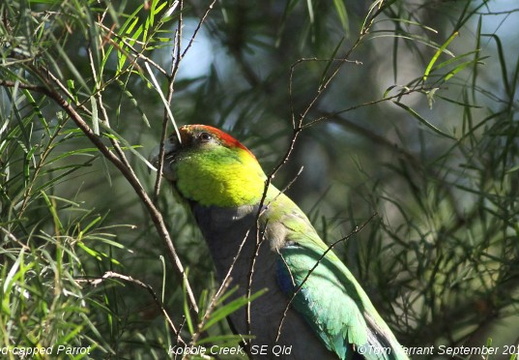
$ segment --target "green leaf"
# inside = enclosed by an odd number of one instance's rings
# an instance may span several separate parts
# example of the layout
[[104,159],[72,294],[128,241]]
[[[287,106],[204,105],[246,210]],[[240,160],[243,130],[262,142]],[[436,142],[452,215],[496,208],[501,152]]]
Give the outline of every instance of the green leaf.
[[267,289],[263,289],[256,292],[249,298],[242,296],[226,304],[215,311],[210,315],[210,319],[208,320],[202,329],[203,332],[207,330],[220,321],[224,319],[229,315],[238,310],[244,306],[248,303],[251,302],[267,292]]
[[450,135],[439,129],[439,128],[432,124],[420,115],[414,110],[408,106],[400,102],[396,101],[394,101],[394,103],[405,110],[414,117],[427,127],[432,130],[436,133],[442,136],[455,140],[457,140],[454,136]]
[[441,47],[437,50],[428,64],[424,72],[423,79],[425,81],[426,81],[431,71],[431,70],[439,57],[445,51],[449,44],[453,41],[455,37],[459,35],[460,34],[456,31],[447,39],[445,43],[441,45]]
[[336,11],[339,18],[342,26],[348,37],[349,29],[349,23],[347,11],[344,1],[340,0],[333,0]]

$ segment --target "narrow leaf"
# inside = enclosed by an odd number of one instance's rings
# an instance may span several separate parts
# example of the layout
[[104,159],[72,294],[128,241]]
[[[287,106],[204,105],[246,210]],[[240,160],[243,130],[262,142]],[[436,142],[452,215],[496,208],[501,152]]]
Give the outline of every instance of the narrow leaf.
[[395,101],[394,103],[405,110],[427,127],[432,130],[436,133],[438,134],[454,140],[458,140],[456,138],[451,135],[446,133],[428,121],[420,115],[413,109],[406,105],[400,102]]
[[423,76],[423,80],[426,81],[434,65],[441,54],[445,51],[449,44],[453,41],[456,36],[460,33],[456,31],[450,36],[444,44],[440,46],[440,47],[435,53],[431,60],[427,66]]

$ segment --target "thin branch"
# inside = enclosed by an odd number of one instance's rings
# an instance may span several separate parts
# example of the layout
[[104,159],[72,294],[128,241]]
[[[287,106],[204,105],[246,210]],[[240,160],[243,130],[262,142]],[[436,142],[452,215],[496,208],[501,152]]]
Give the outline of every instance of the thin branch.
[[308,122],[301,127],[308,128],[313,126],[330,118],[336,117],[338,115],[365,107],[371,106],[373,105],[390,101],[397,101],[404,96],[407,95],[419,92],[423,92],[429,90],[429,88],[424,86],[418,86],[420,87],[408,88],[401,91],[394,95],[384,97],[374,100],[367,101],[350,107],[332,112],[320,112],[324,115],[312,120]]
[[[328,247],[321,255],[314,265],[309,271],[299,286],[297,287],[286,306],[278,328],[276,339],[277,342],[281,334],[282,327],[283,325],[289,309],[293,301],[297,295],[301,290],[303,286],[309,277],[315,270],[324,258],[338,243],[349,240],[352,237],[356,235],[366,227],[377,215],[379,214],[375,213],[363,223],[359,226],[356,226],[350,234],[344,237],[339,239],[330,245]],[[290,271],[288,267],[286,268]]]
[[[103,143],[102,137],[96,135],[90,127],[72,105],[64,99],[58,91],[54,89],[51,84],[47,82],[46,86],[42,86],[18,82],[18,86],[21,88],[41,93],[47,96],[55,102],[66,112],[85,135],[100,151],[109,161],[113,163],[130,184],[147,209],[157,230],[167,247],[168,254],[173,262],[179,275],[186,282],[186,289],[191,307],[194,312],[198,315],[198,307],[191,287],[188,280],[183,266],[174,246],[161,213],[154,204],[142,186],[139,180],[131,168],[129,167]],[[0,86],[9,87],[14,87],[16,82],[5,80],[0,80]],[[54,83],[58,86],[62,86],[58,79],[54,78]],[[45,79],[41,71],[37,71],[40,78]]]
[[[327,79],[319,84],[317,91],[313,99],[308,104],[300,116],[296,123],[292,97],[293,74],[297,66],[307,60],[301,59],[290,66],[289,91],[292,123],[293,127],[292,137],[289,145],[283,157],[270,173],[266,180],[263,194],[258,209],[256,217],[256,250],[252,265],[254,264],[262,241],[262,235],[260,229],[260,219],[261,215],[264,211],[264,206],[268,190],[276,174],[288,161],[294,149],[297,140],[301,131],[305,128],[304,121],[311,110],[320,98],[328,86],[337,75],[343,64],[352,61],[348,59],[352,53],[361,43],[363,39],[367,34],[370,27],[374,21],[371,20],[368,25],[364,26],[359,36],[354,44],[349,49],[341,59],[340,57],[340,62],[331,72]],[[249,302],[247,305],[247,315],[248,313],[247,323],[250,330],[250,316],[251,306]],[[251,289],[251,279],[253,275],[253,270],[251,267],[248,292],[250,295]],[[331,248],[331,247],[322,255],[324,256]],[[322,61],[319,58],[314,61]]]
[[[171,110],[165,107],[170,105],[171,103],[174,91],[174,83],[180,64],[180,55],[175,58],[175,53],[180,54],[180,49],[181,45],[183,24],[183,0],[179,0],[179,16],[177,29],[175,33],[175,44],[172,50],[172,57],[170,73],[166,77],[168,81],[168,90],[166,98],[166,102],[163,114],[163,119],[161,125],[161,133],[159,141],[159,149],[157,169],[157,175],[155,181],[153,195],[153,200],[157,202],[160,191],[164,164],[165,147],[164,146],[166,138],[168,134],[168,117],[171,116],[173,124],[175,124],[171,114]],[[181,142],[181,138],[179,135],[178,127],[175,125],[175,128],[179,142]]]
[[[138,59],[141,59],[150,64],[159,71],[163,75],[167,76],[167,72],[156,62],[144,55],[130,44],[121,36],[113,31],[113,27],[109,28],[101,22],[97,22],[95,23],[106,31],[107,31],[107,35],[103,41],[108,42],[113,46],[119,51],[127,56],[133,59],[129,62],[131,66],[137,66],[142,71],[140,67],[137,62]],[[112,36],[125,45],[134,55],[133,57],[116,42],[117,41],[112,40],[110,36]]]
[[213,0],[209,5],[198,23],[190,40],[188,44],[182,53],[180,59],[182,59],[186,54],[192,45],[194,41],[195,38],[200,30],[202,25],[206,20],[209,14],[213,9],[215,4],[216,4],[217,0]]
[[[180,68],[181,61],[185,56],[192,45],[201,28],[202,25],[206,20],[210,12],[214,7],[217,0],[213,0],[209,5],[201,18],[184,51],[181,51],[182,44],[183,18],[184,0],[179,0],[179,17],[178,24],[175,36],[175,45],[172,51],[172,62],[169,76],[167,76],[168,82],[167,104],[171,104],[173,96],[176,77]],[[158,158],[159,160],[157,167],[157,175],[154,186],[154,200],[157,200],[160,190],[160,186],[162,179],[162,172],[164,165],[164,143],[168,133],[168,120],[168,109],[165,109],[162,124]],[[172,119],[179,141],[181,141],[179,131],[173,119]]]
[[152,286],[139,280],[127,275],[120,274],[112,271],[106,271],[102,277],[96,278],[80,278],[75,281],[79,283],[84,282],[89,283],[95,287],[102,283],[107,279],[119,279],[128,282],[132,283],[145,289],[150,293],[154,301],[160,309],[166,319],[167,322],[173,332],[176,336],[178,341],[185,346],[187,345],[182,339],[180,335],[180,329],[177,329],[162,302],[157,295]]
[[195,345],[197,341],[199,336],[202,334],[203,330],[202,330],[205,325],[209,319],[215,308],[219,300],[224,293],[229,287],[232,281],[232,278],[226,277],[219,288],[216,292],[211,298],[211,300],[204,314],[197,327],[197,331],[192,335],[191,342],[192,345]]
[[[268,219],[261,227],[260,220],[261,216],[267,209],[270,203],[274,202],[282,194],[284,194],[297,179],[303,170],[302,166],[299,171],[283,190],[278,193],[270,202],[264,206],[262,204],[260,207],[260,214],[256,220],[256,239],[255,252],[251,260],[251,262],[248,277],[247,296],[250,298],[252,295],[252,284],[254,275],[254,271],[256,262],[259,255],[259,251],[261,246],[266,240],[264,234],[268,226]],[[251,308],[251,302],[247,303],[246,314],[247,318],[246,320],[248,335],[252,335],[251,326],[252,319]],[[262,199],[261,203],[263,203],[266,199]]]

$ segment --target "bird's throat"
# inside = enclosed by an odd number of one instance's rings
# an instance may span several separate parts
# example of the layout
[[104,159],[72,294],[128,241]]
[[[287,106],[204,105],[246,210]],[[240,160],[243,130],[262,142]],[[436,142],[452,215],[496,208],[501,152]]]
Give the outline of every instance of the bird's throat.
[[264,190],[266,177],[256,160],[243,150],[238,149],[232,158],[216,155],[211,157],[206,154],[198,159],[196,154],[182,160],[181,164],[176,168],[176,182],[175,186],[180,195],[188,200],[193,201],[203,206],[233,207],[259,204]]

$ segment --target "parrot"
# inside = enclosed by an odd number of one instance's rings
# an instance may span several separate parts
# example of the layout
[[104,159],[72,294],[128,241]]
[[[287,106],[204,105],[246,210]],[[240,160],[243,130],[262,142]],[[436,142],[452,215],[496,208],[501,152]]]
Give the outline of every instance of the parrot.
[[[230,279],[230,286],[238,288],[227,301],[266,289],[265,293],[256,298],[248,305],[230,314],[229,319],[232,330],[240,335],[252,335],[247,351],[255,358],[404,360],[408,358],[403,348],[373,305],[358,281],[328,245],[322,240],[306,215],[287,195],[271,184],[258,161],[251,151],[228,133],[209,125],[196,124],[182,126],[164,141],[163,176],[172,187],[174,195],[190,210],[208,247],[218,280]],[[157,164],[159,160],[157,154],[152,160]]]

